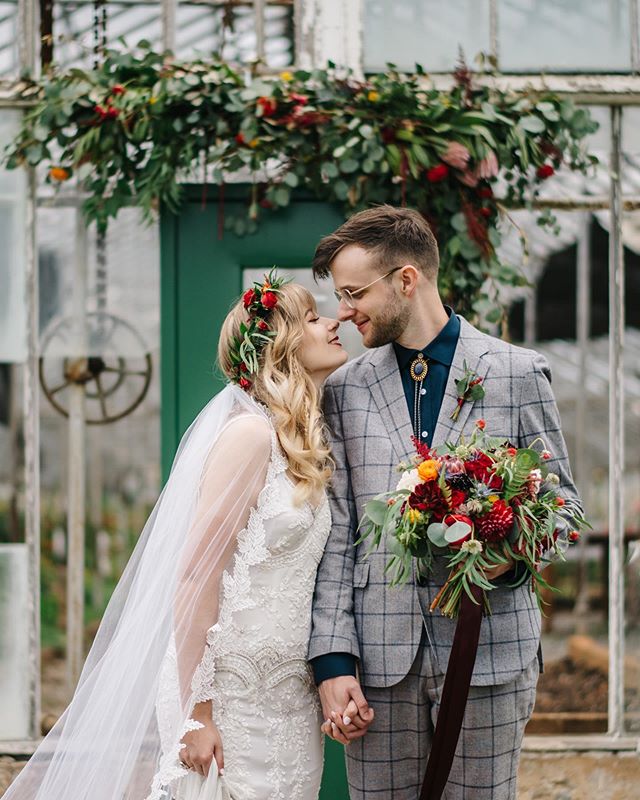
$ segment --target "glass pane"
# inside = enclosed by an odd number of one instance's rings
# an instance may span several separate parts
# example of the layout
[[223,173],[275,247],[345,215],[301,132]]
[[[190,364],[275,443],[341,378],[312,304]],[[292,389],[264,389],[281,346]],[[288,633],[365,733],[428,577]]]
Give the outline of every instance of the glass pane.
[[629,71],[631,67],[630,47],[629,0],[592,0],[588,3],[576,0],[498,0],[499,26],[499,64],[502,72],[579,71],[587,72],[610,71]]
[[[162,49],[162,29],[161,6],[159,1],[139,4],[114,1],[105,3],[105,13],[96,17],[91,3],[76,4],[62,0],[54,5],[54,61],[66,67],[73,65],[92,66],[95,60],[95,50],[105,38],[109,48],[123,49],[122,40],[131,48],[143,40],[148,41],[156,51]],[[221,53],[224,58],[233,63],[245,63],[256,58],[256,28],[253,8],[249,6],[234,7],[199,3],[182,2],[177,6],[176,21],[176,53],[179,58],[209,57],[215,53]],[[273,6],[265,9],[265,61],[268,66],[276,68],[293,63],[293,6]]]
[[[93,377],[86,384],[86,417],[110,416],[106,424],[85,426],[85,444],[80,454],[87,481],[86,513],[85,646],[89,646],[116,582],[121,575],[160,487],[160,438],[159,283],[160,275],[158,226],[145,226],[137,209],[124,209],[110,225],[106,243],[106,274],[103,285],[97,280],[96,233],[90,228],[87,267],[87,317],[90,330],[103,334],[92,339],[100,344],[87,367],[92,376],[99,373],[102,389]],[[41,293],[40,319],[42,350],[40,409],[41,430],[42,626],[42,676],[43,716],[57,717],[68,701],[65,668],[66,505],[69,480],[69,422],[50,401],[51,397],[64,409],[69,404],[65,389],[54,390],[69,379],[62,356],[66,356],[64,330],[73,309],[71,302],[75,252],[75,212],[72,208],[38,208],[38,238]],[[141,400],[142,390],[148,377],[148,390]],[[117,412],[125,415],[113,420]],[[95,316],[104,307],[103,316]]]
[[364,55],[365,71],[383,71],[387,62],[395,63],[402,70],[412,71],[417,62],[430,71],[452,71],[458,59],[460,47],[464,52],[466,59],[470,64],[479,52],[490,53],[489,20],[489,0],[392,0],[364,0]]
[[18,34],[18,11],[17,0],[0,0],[0,79],[15,77],[19,73]]
[[29,670],[24,668],[29,662],[29,633],[28,626],[23,624],[15,624],[16,620],[29,620],[29,609],[28,560],[27,547],[24,543],[0,544],[0,705],[3,710],[0,720],[0,741],[27,739],[29,735],[30,690],[29,681]]
[[[26,173],[23,169],[12,170],[0,169],[0,242],[2,242],[3,256],[0,260],[0,285],[2,289],[0,296],[0,362],[23,362],[26,357],[26,311],[24,302],[25,282],[25,259],[26,233],[24,225],[27,187]],[[22,112],[10,110],[0,110],[0,153],[15,135],[21,120]]]
[[[249,7],[227,8],[214,8],[182,2],[177,8],[177,34],[176,53],[181,58],[207,57],[214,53],[221,53],[224,58],[233,63],[245,63],[255,60],[257,56],[257,41],[254,9]],[[265,8],[264,40],[264,57],[265,65],[272,68],[281,68],[293,64],[293,6],[273,6]]]

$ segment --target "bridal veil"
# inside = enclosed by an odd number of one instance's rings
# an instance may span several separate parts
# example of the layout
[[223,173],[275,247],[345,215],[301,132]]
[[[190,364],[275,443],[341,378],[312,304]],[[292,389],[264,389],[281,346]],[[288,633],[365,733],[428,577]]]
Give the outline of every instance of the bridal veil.
[[128,564],[106,610],[71,703],[4,796],[6,800],[163,800],[172,796],[189,773],[179,762],[180,741],[186,731],[199,726],[190,719],[194,704],[208,698],[215,667],[207,642],[207,633],[216,624],[222,576],[236,545],[237,534],[245,527],[264,485],[273,445],[267,411],[235,386],[228,386],[203,409],[183,437],[168,480],[144,528]]

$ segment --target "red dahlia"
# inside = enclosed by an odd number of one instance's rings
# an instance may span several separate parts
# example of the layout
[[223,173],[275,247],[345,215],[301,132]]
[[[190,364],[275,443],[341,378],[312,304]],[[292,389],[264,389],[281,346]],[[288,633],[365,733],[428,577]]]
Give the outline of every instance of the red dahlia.
[[418,485],[408,499],[408,503],[410,507],[423,512],[431,512],[431,517],[433,521],[441,521],[445,514],[449,512],[449,507],[436,481],[428,481]]
[[476,530],[479,538],[489,542],[496,542],[505,538],[512,529],[514,518],[513,510],[501,499],[494,503],[490,512],[475,520]]

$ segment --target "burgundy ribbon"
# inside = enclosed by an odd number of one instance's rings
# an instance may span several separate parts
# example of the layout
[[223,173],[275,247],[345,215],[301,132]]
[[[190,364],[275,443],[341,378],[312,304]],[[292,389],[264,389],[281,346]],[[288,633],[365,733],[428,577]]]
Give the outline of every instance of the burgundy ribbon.
[[477,652],[483,612],[482,588],[473,585],[472,590],[476,602],[475,604],[463,590],[461,601],[461,605],[446,673],[437,721],[419,800],[439,800],[446,786],[456,749],[462,724]]

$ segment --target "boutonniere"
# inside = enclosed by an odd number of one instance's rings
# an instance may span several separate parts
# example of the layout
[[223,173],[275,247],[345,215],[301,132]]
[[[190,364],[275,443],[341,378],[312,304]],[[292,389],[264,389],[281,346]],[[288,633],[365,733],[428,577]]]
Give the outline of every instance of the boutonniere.
[[466,361],[463,361],[463,368],[464,372],[462,378],[455,381],[457,396],[457,405],[450,417],[454,422],[458,417],[461,409],[464,403],[468,401],[474,402],[485,397],[485,390],[482,384],[482,378],[477,376],[475,372],[469,368]]

